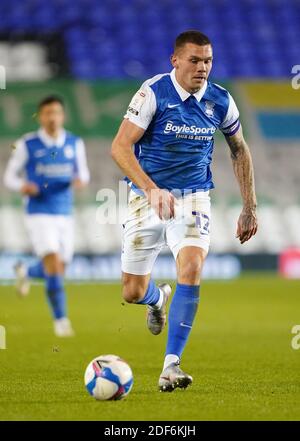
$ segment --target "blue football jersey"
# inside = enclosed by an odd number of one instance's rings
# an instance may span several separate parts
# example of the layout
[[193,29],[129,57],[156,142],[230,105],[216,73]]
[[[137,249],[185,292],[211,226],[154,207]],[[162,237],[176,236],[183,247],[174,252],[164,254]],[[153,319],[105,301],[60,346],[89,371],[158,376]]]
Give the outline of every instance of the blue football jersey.
[[76,149],[76,144],[79,138],[71,133],[65,132],[64,142],[59,146],[55,145],[51,146],[45,144],[37,132],[29,136],[23,137],[27,152],[27,160],[25,165],[25,169],[27,181],[33,182],[39,187],[39,195],[34,197],[29,197],[26,205],[26,209],[29,214],[38,213],[61,215],[68,215],[72,213],[73,197],[72,182],[77,172]]
[[[214,187],[210,166],[212,161],[214,142],[214,134],[218,128],[225,134],[232,135],[239,129],[239,114],[235,104],[229,92],[217,84],[207,82],[196,94],[190,94],[181,87],[176,80],[174,69],[170,74],[159,75],[145,82],[142,87],[133,98],[128,108],[125,118],[145,129],[144,135],[135,146],[135,152],[141,166],[159,188],[163,188],[171,191],[177,189],[181,191],[205,191]],[[131,183],[132,189],[137,188]]]

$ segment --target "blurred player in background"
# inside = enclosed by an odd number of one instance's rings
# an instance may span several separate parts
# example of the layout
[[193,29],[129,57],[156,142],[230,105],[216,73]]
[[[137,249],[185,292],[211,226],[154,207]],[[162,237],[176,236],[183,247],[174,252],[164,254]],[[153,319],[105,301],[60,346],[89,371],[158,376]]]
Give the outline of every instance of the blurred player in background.
[[[198,306],[201,272],[209,247],[210,201],[209,190],[214,188],[210,168],[213,149],[213,134],[218,128],[222,131],[229,146],[235,175],[239,184],[243,203],[243,208],[237,223],[237,236],[242,244],[250,239],[257,232],[256,200],[251,156],[243,135],[237,107],[229,92],[217,85],[208,81],[213,59],[212,46],[208,37],[197,31],[187,31],[177,37],[171,62],[174,68],[171,73],[158,75],[145,82],[132,100],[112,146],[112,156],[128,178],[131,189],[129,200],[129,215],[124,225],[124,234],[122,258],[123,284],[123,297],[130,303],[146,304],[148,308],[147,321],[149,330],[155,335],[161,332],[166,322],[166,304],[172,289],[168,284],[157,286],[151,278],[152,267],[161,249],[167,244],[172,252],[177,265],[177,286],[169,309],[167,346],[164,365],[159,381],[159,390],[171,391],[178,387],[184,388],[192,383],[192,377],[181,370],[179,363],[191,330]],[[135,154],[131,148],[135,144]]]
[[34,251],[40,260],[34,265],[27,268],[21,263],[16,265],[16,284],[19,294],[23,296],[28,294],[30,277],[44,279],[48,301],[54,318],[54,331],[57,336],[65,337],[74,335],[70,320],[67,317],[65,292],[63,278],[66,265],[71,261],[73,254],[73,221],[72,217],[73,199],[73,188],[80,189],[87,185],[89,181],[89,176],[84,143],[80,138],[66,131],[63,126],[65,119],[64,102],[59,96],[48,96],[39,103],[38,110],[39,130],[25,135],[16,142],[14,151],[8,163],[4,177],[4,183],[11,190],[19,192],[26,197],[26,212],[25,223]]

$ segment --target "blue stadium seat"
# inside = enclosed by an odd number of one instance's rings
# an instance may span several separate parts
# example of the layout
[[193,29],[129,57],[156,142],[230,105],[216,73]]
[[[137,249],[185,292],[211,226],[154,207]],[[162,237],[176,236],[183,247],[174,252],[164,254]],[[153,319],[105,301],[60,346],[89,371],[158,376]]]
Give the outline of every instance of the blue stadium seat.
[[[208,34],[214,46],[214,75],[222,80],[231,77],[255,77],[259,76],[276,78],[289,77],[291,65],[299,63],[300,55],[300,0],[244,0],[240,2],[229,0],[211,0],[207,3],[196,0],[164,0],[156,3],[151,0],[78,0],[28,0],[23,2],[19,0],[11,0],[7,2],[0,2],[0,33],[20,34],[29,33],[43,34],[62,33],[65,42],[70,71],[76,78],[91,79],[101,78],[146,77],[158,72],[170,70],[169,56],[172,51],[173,40],[178,33],[189,28],[196,28]],[[283,46],[285,51],[285,57],[279,56]]]

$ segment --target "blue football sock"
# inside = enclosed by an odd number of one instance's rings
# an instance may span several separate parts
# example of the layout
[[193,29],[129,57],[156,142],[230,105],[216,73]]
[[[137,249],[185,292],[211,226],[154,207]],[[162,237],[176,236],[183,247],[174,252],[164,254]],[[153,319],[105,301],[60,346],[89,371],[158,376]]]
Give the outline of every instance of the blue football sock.
[[36,278],[45,279],[46,275],[44,271],[43,265],[42,261],[38,261],[37,263],[32,265],[28,267],[27,272],[28,277],[32,278]]
[[188,339],[197,310],[199,301],[199,293],[200,285],[196,286],[181,284],[178,283],[170,307],[168,317],[168,335],[166,355],[171,354],[177,355],[180,358],[185,347]]
[[58,275],[46,275],[46,286],[48,301],[55,319],[60,319],[58,318],[66,317],[66,297],[63,284],[63,276],[56,274]]
[[157,287],[152,279],[150,279],[148,287],[144,297],[141,301],[137,302],[137,304],[145,304],[153,306],[154,305],[159,301],[160,297],[160,291],[158,287]]

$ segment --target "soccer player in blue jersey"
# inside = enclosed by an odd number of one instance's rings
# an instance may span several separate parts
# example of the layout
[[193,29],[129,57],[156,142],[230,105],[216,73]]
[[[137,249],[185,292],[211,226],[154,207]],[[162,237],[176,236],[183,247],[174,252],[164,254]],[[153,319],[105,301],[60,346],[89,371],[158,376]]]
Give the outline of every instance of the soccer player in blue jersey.
[[249,149],[244,139],[236,105],[228,91],[218,85],[208,81],[213,59],[212,45],[208,37],[197,31],[185,31],[177,37],[171,61],[173,66],[171,73],[158,75],[145,82],[133,98],[112,145],[112,156],[127,177],[131,190],[129,197],[129,214],[124,226],[124,234],[122,258],[123,284],[123,297],[127,302],[148,305],[147,324],[150,331],[155,335],[161,332],[166,322],[166,304],[172,289],[167,283],[157,287],[151,277],[151,271],[156,258],[163,246],[167,245],[173,254],[177,268],[177,286],[170,306],[168,320],[168,337],[164,365],[159,380],[159,390],[172,391],[177,387],[184,388],[192,383],[192,377],[181,370],[180,361],[192,327],[198,306],[201,272],[209,247],[210,202],[209,191],[214,187],[210,167],[214,145],[213,135],[218,128],[222,131],[229,146],[235,175],[239,184],[243,203],[243,208],[237,223],[237,236],[242,244],[251,238],[257,231],[256,202],[252,162]]
[[73,253],[73,221],[72,217],[73,199],[73,189],[81,189],[89,182],[89,172],[86,159],[84,142],[78,137],[64,129],[65,112],[63,100],[57,96],[48,96],[41,101],[38,107],[39,130],[25,135],[16,142],[14,151],[8,163],[4,177],[4,183],[11,190],[19,192],[25,197],[26,205],[26,214],[25,221],[34,251],[39,258],[37,263],[27,268],[21,263],[16,266],[17,288],[21,295],[27,295],[29,288],[29,278],[44,278],[47,297],[54,319],[54,333],[60,337],[66,337],[74,335],[71,323],[67,316],[66,305],[66,298],[63,277],[66,265],[71,261]]

